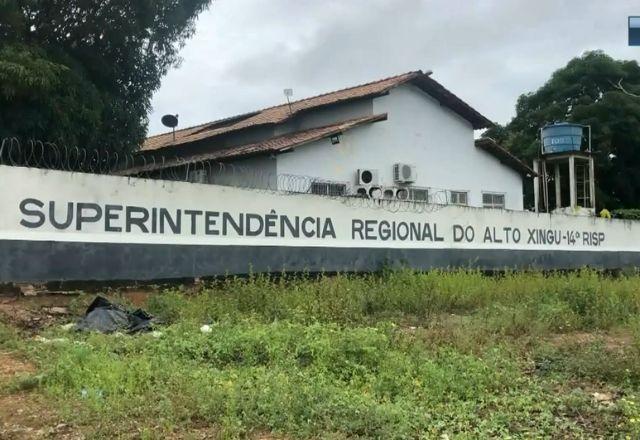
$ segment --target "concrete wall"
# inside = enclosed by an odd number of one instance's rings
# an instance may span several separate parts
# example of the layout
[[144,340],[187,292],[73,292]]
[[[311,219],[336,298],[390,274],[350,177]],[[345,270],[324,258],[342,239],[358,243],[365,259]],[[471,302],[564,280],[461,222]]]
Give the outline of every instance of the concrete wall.
[[227,163],[222,166],[216,165],[208,172],[209,176],[206,182],[220,185],[246,187],[247,188],[270,189],[275,190],[278,188],[277,180],[276,159],[270,156],[258,156]]
[[365,98],[358,100],[329,106],[301,113],[283,125],[276,127],[275,131],[276,135],[330,125],[347,120],[365,117],[373,115],[373,98]]
[[372,271],[390,267],[407,267],[424,270],[433,268],[474,267],[482,269],[526,268],[565,269],[586,266],[605,268],[639,267],[640,263],[640,223],[636,222],[453,206],[432,206],[401,202],[385,205],[366,199],[339,199],[303,194],[282,194],[231,187],[4,166],[0,165],[0,181],[13,190],[0,193],[0,283],[76,280],[144,280],[287,271]]
[[382,185],[393,186],[392,167],[395,162],[414,164],[417,170],[417,180],[415,186],[436,188],[446,190],[469,191],[469,206],[482,206],[482,192],[504,193],[506,209],[523,210],[523,183],[520,175],[486,152],[476,148],[474,144],[474,133],[471,124],[414,86],[408,85],[394,89],[387,95],[373,99],[373,114],[388,113],[388,120],[357,128],[343,134],[340,144],[333,147],[328,139],[300,147],[293,152],[277,157],[277,174],[301,174],[355,184],[357,168],[378,169]]

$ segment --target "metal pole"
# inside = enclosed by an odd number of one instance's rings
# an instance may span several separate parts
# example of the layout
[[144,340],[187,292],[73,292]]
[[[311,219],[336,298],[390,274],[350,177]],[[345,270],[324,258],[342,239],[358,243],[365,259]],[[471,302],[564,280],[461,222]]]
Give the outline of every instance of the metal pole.
[[595,215],[596,212],[596,197],[595,190],[596,192],[595,181],[595,162],[592,156],[589,159],[589,181],[590,195],[591,207]]
[[562,207],[561,195],[561,182],[560,165],[557,161],[555,164],[555,177],[554,175],[555,183],[555,188],[556,208],[559,208],[558,209]]
[[539,159],[534,159],[533,164],[533,169],[536,174],[535,175],[533,180],[534,188],[534,194],[535,212],[538,213],[540,205],[540,190],[539,163]]
[[569,170],[570,192],[570,206],[572,210],[576,208],[577,204],[576,184],[575,165],[575,156],[569,156]]
[[542,177],[543,191],[543,195],[544,211],[548,213],[550,211],[549,200],[548,175],[547,168],[547,163],[544,159],[542,162]]

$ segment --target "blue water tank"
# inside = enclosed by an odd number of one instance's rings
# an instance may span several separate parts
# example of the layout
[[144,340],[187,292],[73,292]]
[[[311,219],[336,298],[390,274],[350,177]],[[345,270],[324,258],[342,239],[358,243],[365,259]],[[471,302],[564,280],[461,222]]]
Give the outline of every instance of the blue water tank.
[[580,151],[582,142],[583,126],[565,122],[550,124],[542,128],[541,136],[543,145],[542,153],[545,154],[576,151]]

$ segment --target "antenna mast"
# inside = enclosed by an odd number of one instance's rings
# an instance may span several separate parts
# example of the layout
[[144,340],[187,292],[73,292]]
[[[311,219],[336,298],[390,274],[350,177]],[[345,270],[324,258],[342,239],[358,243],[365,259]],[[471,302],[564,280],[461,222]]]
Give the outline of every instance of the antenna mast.
[[292,114],[292,108],[290,99],[293,95],[293,89],[289,88],[285,88],[283,92],[287,100],[288,105],[290,114]]

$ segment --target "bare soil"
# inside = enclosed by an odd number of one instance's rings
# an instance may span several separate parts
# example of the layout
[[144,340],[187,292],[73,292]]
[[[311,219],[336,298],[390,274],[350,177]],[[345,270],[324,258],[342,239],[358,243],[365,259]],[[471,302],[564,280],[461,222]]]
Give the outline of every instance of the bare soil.
[[621,352],[631,347],[634,342],[634,336],[629,332],[617,331],[613,331],[608,333],[598,333],[576,332],[555,335],[550,338],[550,343],[556,347],[569,346],[576,346],[589,345],[598,342],[602,342],[605,350],[612,352]]
[[29,363],[19,358],[16,354],[9,352],[0,352],[0,389],[7,389],[0,392],[0,439],[43,439],[47,438],[66,439],[80,439],[84,437],[61,419],[50,406],[39,396],[34,393],[23,391],[11,391],[6,387],[17,377],[31,374],[36,371],[35,367]]

